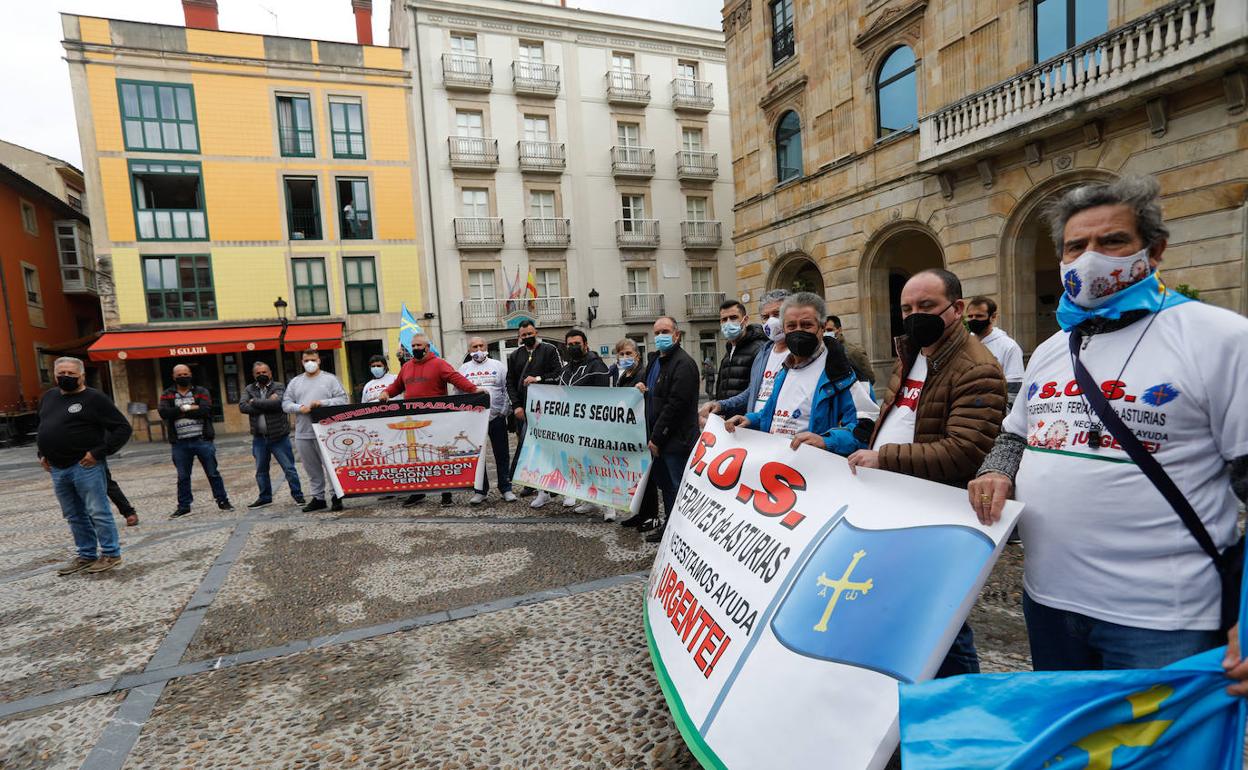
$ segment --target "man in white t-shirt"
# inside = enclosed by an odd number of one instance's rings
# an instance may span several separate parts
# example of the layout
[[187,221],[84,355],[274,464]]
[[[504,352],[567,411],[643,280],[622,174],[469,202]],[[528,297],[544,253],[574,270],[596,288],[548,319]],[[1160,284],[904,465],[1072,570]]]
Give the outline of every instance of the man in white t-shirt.
[[968,301],[966,311],[967,327],[996,358],[1002,367],[1011,395],[1016,393],[1024,375],[1023,354],[1020,346],[996,325],[1000,313],[995,300],[985,296],[977,296]]
[[364,385],[361,395],[361,403],[369,403],[378,401],[380,395],[395,380],[396,375],[387,371],[387,362],[384,355],[373,355],[369,361],[369,368],[372,378]]
[[759,302],[759,314],[768,343],[755,355],[751,368],[750,384],[747,389],[720,401],[709,401],[699,409],[700,426],[705,425],[707,415],[717,413],[726,418],[761,410],[770,397],[776,376],[788,354],[781,316],[781,305],[789,295],[789,291],[778,289],[765,293]]
[[[1075,188],[1055,201],[1047,211],[1061,260],[1064,291],[1057,315],[1062,330],[1036,348],[1028,366],[1021,394],[968,494],[981,522],[995,521],[1010,495],[1027,505],[1020,523],[1026,545],[1024,607],[1034,668],[1038,670],[1156,668],[1222,644],[1221,584],[1215,566],[1175,511],[1090,406],[1075,378],[1074,355],[1099,386],[1109,405],[1189,501],[1219,552],[1238,542],[1236,497],[1248,495],[1248,319],[1176,294],[1155,274],[1169,237],[1158,202],[1159,184],[1152,177],[1132,177]],[[1230,673],[1240,680],[1248,678],[1247,662]],[[1231,653],[1227,668],[1239,662],[1238,654]]]
[[[469,339],[469,360],[459,367],[459,372],[476,386],[479,390],[490,394],[490,416],[487,433],[494,456],[498,487],[505,501],[513,502],[518,499],[512,490],[509,469],[509,448],[506,418],[508,403],[506,376],[507,368],[503,362],[489,357],[487,342],[481,337],[475,336]],[[474,494],[469,500],[470,505],[479,505],[485,501],[489,488],[488,471],[483,477],[483,487],[474,490]]]

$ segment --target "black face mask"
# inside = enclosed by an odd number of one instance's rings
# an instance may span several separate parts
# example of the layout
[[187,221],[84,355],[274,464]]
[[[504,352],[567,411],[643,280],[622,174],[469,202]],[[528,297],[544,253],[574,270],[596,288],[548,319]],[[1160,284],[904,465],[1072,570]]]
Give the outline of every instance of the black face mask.
[[271,382],[270,376],[266,375],[256,375],[256,383],[261,386],[265,386]]
[[527,348],[532,349],[536,346],[537,340],[536,336],[532,336],[534,337],[529,337],[522,340],[522,344]]
[[174,380],[175,384],[181,387],[189,387],[192,383],[192,378],[188,376],[182,376],[180,377],[175,377]]
[[912,313],[903,320],[903,329],[910,342],[920,348],[927,347],[937,342],[945,331],[946,325],[940,315],[951,307],[953,303],[951,302],[938,313]]
[[59,388],[63,391],[68,393],[76,391],[79,386],[79,378],[75,376],[62,375],[56,377],[56,381]]
[[987,329],[991,322],[990,319],[968,319],[967,324],[969,331],[978,336],[982,336]]
[[579,361],[585,358],[585,349],[579,345],[567,345],[566,351],[568,358],[574,361]]
[[785,343],[789,350],[796,356],[800,358],[806,358],[812,356],[818,348],[819,338],[813,333],[805,331],[792,331],[785,334]]
[[426,353],[425,349],[415,349],[412,351],[413,359],[420,360],[424,358]]

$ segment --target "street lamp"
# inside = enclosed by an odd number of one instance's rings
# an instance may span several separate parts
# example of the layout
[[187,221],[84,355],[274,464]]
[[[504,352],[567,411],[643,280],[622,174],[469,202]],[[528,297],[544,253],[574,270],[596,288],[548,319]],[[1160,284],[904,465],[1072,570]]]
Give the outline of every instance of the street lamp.
[[287,332],[288,326],[287,310],[288,304],[280,295],[273,304],[276,313],[281,326],[279,337],[279,344],[278,375],[281,381],[285,383],[284,358],[284,339]]
[[592,328],[593,323],[596,319],[598,314],[599,294],[596,290],[591,288],[588,296],[589,300],[588,317],[588,323],[590,328]]

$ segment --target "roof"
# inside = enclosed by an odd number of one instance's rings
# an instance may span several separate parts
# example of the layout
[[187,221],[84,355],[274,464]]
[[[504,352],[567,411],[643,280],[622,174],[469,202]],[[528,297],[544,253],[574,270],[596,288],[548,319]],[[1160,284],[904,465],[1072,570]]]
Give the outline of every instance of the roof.
[[7,166],[0,164],[0,182],[15,189],[26,197],[36,198],[43,204],[55,210],[60,218],[70,218],[89,223],[88,217],[82,212],[75,209],[37,184],[33,182]]

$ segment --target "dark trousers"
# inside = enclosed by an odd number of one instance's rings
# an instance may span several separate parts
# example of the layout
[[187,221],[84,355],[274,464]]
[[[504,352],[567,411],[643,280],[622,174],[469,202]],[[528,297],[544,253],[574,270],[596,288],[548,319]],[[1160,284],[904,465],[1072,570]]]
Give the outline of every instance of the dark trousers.
[[304,499],[299,477],[296,469],[293,451],[289,434],[276,439],[252,435],[252,451],[255,462],[256,478],[260,502],[271,502],[273,493],[270,475],[270,459],[276,459],[287,481],[291,495],[297,501]]
[[[509,443],[505,416],[498,416],[490,420],[488,424],[487,433],[494,457],[496,478],[498,489],[502,492],[510,491],[512,487],[510,479],[511,475],[511,468],[509,464]],[[483,472],[482,481],[482,488],[473,490],[479,494],[486,494],[490,488],[488,468]]]
[[517,467],[520,454],[525,436],[527,432],[527,420],[518,420],[516,430],[517,441],[515,451],[511,463],[509,478],[509,484],[514,477]]
[[944,678],[964,674],[976,674],[980,672],[979,661],[974,641],[973,631],[968,622],[964,622],[939,669],[935,678]]
[[654,459],[654,465],[651,474],[651,481],[657,484],[658,488],[662,495],[666,515],[670,517],[673,512],[680,483],[683,476],[685,465],[688,460],[691,447],[681,447],[674,450],[664,449]]
[[106,464],[104,462],[107,482],[107,495],[110,501],[117,507],[120,514],[124,517],[135,513],[135,509],[113,477]]
[[172,447],[172,457],[177,473],[177,486],[178,508],[188,510],[193,501],[191,485],[191,475],[194,461],[197,457],[209,481],[214,499],[218,502],[228,501],[228,495],[218,468],[214,442],[202,439],[178,440]]

